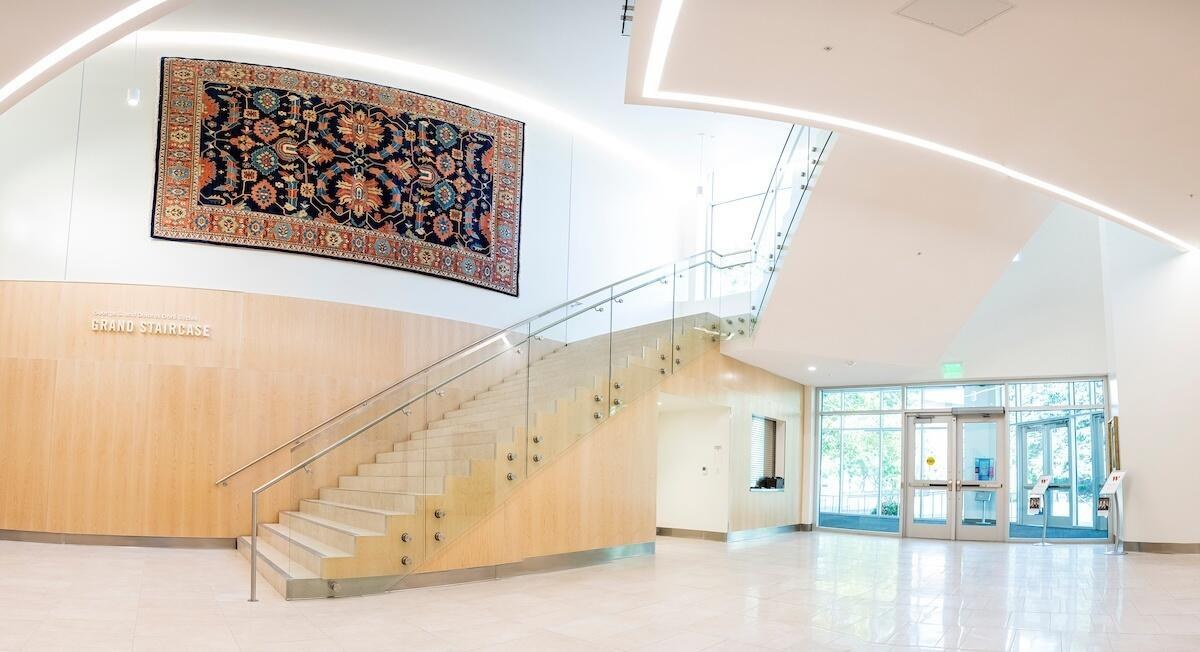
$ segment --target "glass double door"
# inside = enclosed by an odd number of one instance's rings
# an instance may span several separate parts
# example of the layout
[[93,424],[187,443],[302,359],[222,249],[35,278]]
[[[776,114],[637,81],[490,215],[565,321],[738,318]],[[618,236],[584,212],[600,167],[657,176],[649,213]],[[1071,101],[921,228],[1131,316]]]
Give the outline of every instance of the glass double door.
[[1040,536],[1043,516],[1048,517],[1048,527],[1061,529],[1056,534],[1064,536],[1083,536],[1094,538],[1097,532],[1107,533],[1107,520],[1096,513],[1096,493],[1106,474],[1103,455],[1104,445],[1104,415],[1101,411],[1080,412],[1071,415],[1025,418],[1014,425],[1013,466],[1014,470],[1013,485],[1017,506],[1026,504],[1029,492],[1041,475],[1051,476],[1052,482],[1046,498],[1047,509],[1044,514],[1028,514],[1026,510],[1019,510],[1014,516],[1014,536]]
[[1002,541],[1006,539],[1008,499],[1005,492],[1007,469],[1007,431],[1002,410],[992,413],[964,414],[907,414],[905,428],[904,476],[905,498],[902,508],[905,536],[929,538],[989,541]]

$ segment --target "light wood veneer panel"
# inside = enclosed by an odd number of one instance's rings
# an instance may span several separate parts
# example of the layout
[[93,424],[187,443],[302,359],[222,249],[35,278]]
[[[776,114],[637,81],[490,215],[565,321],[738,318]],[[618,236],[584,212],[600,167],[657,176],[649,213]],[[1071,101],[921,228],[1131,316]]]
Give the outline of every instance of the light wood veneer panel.
[[4,404],[0,419],[0,438],[3,461],[0,465],[0,529],[47,530],[50,511],[48,491],[57,471],[52,462],[52,440],[49,436],[53,417],[50,403],[44,399],[54,392],[56,364],[50,360],[0,359],[0,399]]
[[451,543],[419,570],[429,572],[510,563],[533,557],[652,541],[655,535],[656,447],[657,407],[653,392],[633,402],[558,457],[550,465],[523,482],[498,509]]
[[[0,447],[6,458],[0,465],[0,528],[73,533],[154,536],[230,537],[250,532],[249,493],[254,488],[347,431],[330,432],[298,452],[282,451],[221,488],[214,480],[437,359],[493,331],[488,327],[425,316],[328,302],[195,289],[102,284],[0,281],[0,421]],[[297,497],[336,483],[337,474],[351,472],[369,453],[426,422],[420,408],[412,418],[395,419],[314,469],[314,473],[264,497],[263,515],[296,508]],[[95,310],[192,315],[213,328],[211,339],[91,332],[90,321]]]
[[[529,558],[653,541],[655,535],[657,428],[657,399],[659,392],[686,396],[731,408],[731,531],[799,523],[801,488],[806,480],[802,475],[802,413],[804,386],[722,355],[715,348],[687,365],[617,413],[535,475],[523,482],[498,509],[453,541],[418,569],[423,573],[510,563]],[[752,414],[782,420],[785,431],[785,474],[788,481],[783,492],[749,492],[749,433]]]

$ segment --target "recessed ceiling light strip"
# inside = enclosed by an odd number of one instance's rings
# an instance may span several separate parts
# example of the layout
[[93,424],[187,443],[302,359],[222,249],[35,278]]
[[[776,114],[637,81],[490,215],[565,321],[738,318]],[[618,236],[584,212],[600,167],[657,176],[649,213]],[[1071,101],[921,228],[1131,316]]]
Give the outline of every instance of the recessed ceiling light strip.
[[168,0],[139,0],[99,22],[54,50],[12,79],[0,89],[0,103],[2,103],[43,74],[75,53],[115,30],[115,29],[162,4]]
[[1168,243],[1185,252],[1197,251],[1196,246],[1145,222],[1104,204],[1062,187],[1005,166],[995,161],[909,134],[847,118],[784,106],[731,98],[665,91],[660,90],[663,72],[670,45],[684,0],[662,0],[656,20],[644,78],[643,91],[644,98],[710,106],[718,106],[743,111],[772,114],[792,120],[821,123],[838,128],[861,132],[914,146],[960,160],[1001,174],[1015,180],[1035,187]]

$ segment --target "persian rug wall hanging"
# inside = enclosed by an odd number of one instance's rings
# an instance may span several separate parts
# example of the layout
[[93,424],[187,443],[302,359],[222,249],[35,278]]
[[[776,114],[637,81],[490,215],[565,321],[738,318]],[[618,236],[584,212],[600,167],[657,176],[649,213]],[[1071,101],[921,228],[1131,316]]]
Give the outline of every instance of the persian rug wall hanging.
[[524,123],[441,99],[354,80],[273,67],[218,61],[164,58],[162,64],[158,157],[152,237],[282,250],[370,263],[430,274],[517,296]]

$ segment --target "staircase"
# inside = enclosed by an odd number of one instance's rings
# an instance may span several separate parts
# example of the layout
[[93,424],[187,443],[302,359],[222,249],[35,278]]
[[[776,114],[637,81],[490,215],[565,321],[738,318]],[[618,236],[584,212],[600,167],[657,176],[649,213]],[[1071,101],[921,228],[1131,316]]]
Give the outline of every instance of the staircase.
[[[264,578],[286,598],[345,595],[382,591],[413,570],[494,508],[523,476],[535,474],[595,426],[619,413],[621,408],[642,395],[679,366],[720,345],[710,331],[720,329],[720,318],[706,313],[670,322],[653,323],[572,342],[531,341],[532,348],[544,351],[499,382],[482,388],[420,429],[401,436],[389,449],[358,465],[356,473],[338,476],[336,485],[319,487],[311,497],[300,497],[296,510],[280,511],[277,522],[258,526],[258,567]],[[238,549],[249,558],[252,545],[248,535],[238,539]]]
[[[650,391],[660,381],[730,338],[751,336],[829,146],[832,133],[796,125],[789,132],[750,235],[751,249],[730,254],[708,251],[625,280],[546,311],[462,349],[217,480],[219,485],[290,448],[290,468],[252,491],[252,535],[239,538],[237,547],[251,559],[251,600],[256,599],[259,573],[286,598],[330,597],[382,592],[405,585],[465,533],[497,510],[518,485],[550,465],[571,446]],[[275,523],[261,522],[259,514],[279,514]]]

